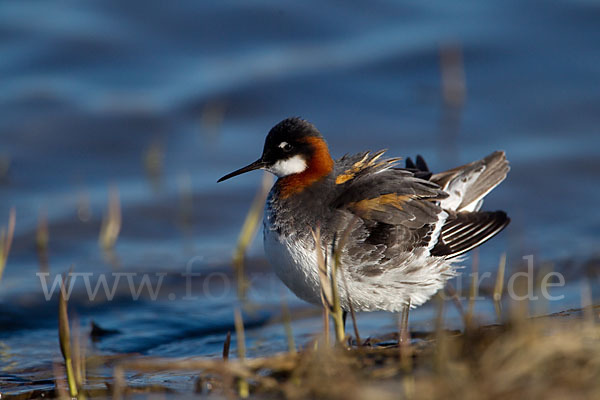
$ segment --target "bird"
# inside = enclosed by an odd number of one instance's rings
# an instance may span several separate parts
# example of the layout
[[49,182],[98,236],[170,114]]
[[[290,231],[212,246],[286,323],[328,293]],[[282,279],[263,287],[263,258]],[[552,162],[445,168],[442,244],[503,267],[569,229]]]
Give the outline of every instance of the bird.
[[[408,157],[403,168],[399,166],[400,158],[384,158],[385,150],[375,152],[367,151],[333,160],[324,137],[312,123],[298,117],[290,117],[276,124],[267,135],[261,157],[257,161],[219,178],[218,183],[253,170],[265,170],[278,176],[266,199],[263,220],[265,253],[277,276],[299,298],[315,305],[322,304],[317,249],[331,261],[336,244],[340,246],[342,235],[346,238],[341,249],[337,249],[342,273],[337,275],[340,304],[344,311],[406,311],[424,303],[445,286],[447,280],[458,274],[464,254],[495,236],[509,224],[510,220],[505,211],[480,211],[484,197],[505,179],[510,168],[504,152],[496,151],[480,160],[439,173],[432,173],[420,155],[414,162]],[[317,244],[314,231],[319,226],[321,242]]]

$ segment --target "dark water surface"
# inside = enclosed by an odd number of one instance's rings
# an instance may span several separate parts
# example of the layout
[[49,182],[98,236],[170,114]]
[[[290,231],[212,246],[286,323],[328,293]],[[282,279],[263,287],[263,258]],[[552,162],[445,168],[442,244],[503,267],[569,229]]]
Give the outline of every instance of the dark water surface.
[[[233,308],[237,303],[230,265],[230,255],[261,177],[259,172],[216,185],[216,178],[257,158],[268,129],[286,116],[299,115],[314,122],[326,137],[334,155],[386,147],[393,156],[424,154],[434,172],[477,159],[497,149],[505,149],[513,167],[507,180],[487,198],[484,209],[505,209],[514,220],[507,230],[478,251],[480,271],[493,273],[482,285],[492,287],[500,253],[508,252],[507,275],[518,270],[523,255],[533,254],[536,269],[551,267],[565,275],[566,285],[551,290],[564,299],[535,305],[540,313],[580,306],[583,282],[590,282],[593,296],[598,295],[598,264],[600,183],[600,6],[594,1],[410,2],[374,1],[366,8],[337,1],[301,2],[284,7],[277,1],[233,2],[179,2],[168,7],[159,0],[132,5],[117,1],[93,2],[3,2],[0,6],[0,218],[3,227],[12,206],[17,208],[15,241],[0,286],[0,386],[37,380],[52,378],[51,363],[60,359],[57,335],[57,296],[45,301],[34,239],[39,216],[46,213],[49,221],[49,284],[73,265],[75,273],[87,273],[93,287],[103,273],[111,286],[119,273],[122,279],[111,302],[101,294],[92,303],[86,294],[83,274],[77,279],[70,305],[86,333],[91,321],[115,331],[92,344],[90,351],[100,354],[138,353],[166,357],[218,356],[227,331],[233,330]],[[294,335],[301,346],[322,329],[320,312],[296,300],[272,274],[263,260],[261,233],[250,249],[251,298],[257,307],[245,313],[249,356],[284,351],[288,343],[280,320],[282,295],[292,309]],[[123,226],[113,255],[103,254],[97,241],[111,186],[119,189]],[[440,53],[464,65],[466,96],[463,107],[452,108],[443,102]],[[360,314],[359,327],[364,337],[395,331],[397,316],[385,313]],[[144,273],[162,285],[155,301],[145,289],[137,301],[130,294],[128,278],[139,288]],[[411,312],[414,328],[428,329],[436,307],[429,304]],[[476,303],[476,311],[487,322],[495,319],[492,303],[484,299]],[[448,326],[461,327],[456,311],[448,306]],[[185,281],[186,265],[203,275]],[[173,377],[174,386],[187,384],[187,378]],[[148,167],[153,159],[163,160],[161,168]],[[464,289],[467,278],[454,283]]]

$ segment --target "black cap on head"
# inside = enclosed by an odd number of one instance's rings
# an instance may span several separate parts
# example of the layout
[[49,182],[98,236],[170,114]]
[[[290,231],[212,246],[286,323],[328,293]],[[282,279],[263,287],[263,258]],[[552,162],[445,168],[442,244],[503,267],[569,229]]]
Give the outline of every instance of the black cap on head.
[[245,167],[231,173],[219,179],[219,182],[249,171],[259,169],[266,169],[272,172],[276,173],[270,168],[279,161],[291,159],[292,157],[299,156],[306,162],[310,160],[313,154],[313,149],[310,144],[306,139],[310,137],[322,138],[321,134],[314,125],[309,122],[297,117],[292,117],[283,120],[274,126],[269,132],[266,138],[261,158],[253,163]]
[[271,129],[265,141],[262,158],[267,164],[272,164],[280,160],[288,158],[297,155],[302,155],[308,160],[312,155],[312,149],[309,144],[305,139],[308,137],[315,137],[322,138],[321,134],[314,125],[309,122],[297,117],[294,117],[283,120]]
[[270,142],[274,143],[278,143],[282,140],[312,136],[313,137],[322,137],[320,133],[315,126],[311,123],[298,117],[291,117],[281,121],[272,128],[269,132],[266,141],[266,145]]

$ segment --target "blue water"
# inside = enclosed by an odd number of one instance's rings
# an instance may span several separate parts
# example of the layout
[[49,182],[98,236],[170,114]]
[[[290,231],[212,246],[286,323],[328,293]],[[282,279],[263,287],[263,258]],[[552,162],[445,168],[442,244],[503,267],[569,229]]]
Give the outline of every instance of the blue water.
[[[88,301],[81,280],[69,305],[87,333],[90,320],[118,333],[100,338],[91,348],[99,354],[139,353],[160,356],[219,356],[225,334],[233,328],[233,306],[237,304],[229,258],[261,177],[259,172],[216,185],[216,178],[257,158],[268,129],[286,116],[299,115],[315,123],[326,137],[333,155],[385,148],[394,156],[424,155],[434,172],[477,159],[497,149],[505,149],[512,166],[508,179],[486,199],[485,209],[505,209],[513,219],[509,228],[478,251],[479,269],[494,273],[501,253],[508,252],[508,273],[519,270],[522,255],[534,254],[536,270],[551,267],[565,275],[567,285],[551,290],[564,299],[547,304],[549,312],[579,306],[582,283],[589,282],[597,298],[600,188],[600,53],[599,4],[591,1],[414,2],[378,1],[365,4],[332,1],[289,4],[274,1],[165,3],[159,0],[128,4],[118,1],[90,2],[3,2],[0,7],[0,166],[9,164],[8,173],[0,175],[0,224],[5,226],[11,206],[17,211],[16,237],[0,287],[0,387],[11,379],[35,379],[60,357],[56,334],[56,296],[46,302],[40,283],[35,233],[39,215],[47,212],[49,223],[49,280],[69,270],[98,274],[131,273],[167,274],[157,299],[132,300],[125,283],[112,301]],[[285,350],[287,343],[280,317],[282,295],[286,298],[296,320],[292,325],[298,344],[306,344],[322,327],[319,311],[301,303],[281,285],[264,262],[260,233],[248,252],[254,308],[244,314],[250,356]],[[466,93],[463,108],[449,109],[443,102],[440,57],[443,48],[457,56],[464,66]],[[97,244],[110,186],[118,188],[124,224],[115,249],[116,262],[109,262]],[[396,316],[384,313],[359,315],[359,326],[364,337],[396,330]],[[143,160],[153,147],[163,156],[159,179],[151,180]],[[427,305],[411,312],[411,323],[426,330],[436,306]],[[202,276],[193,281],[196,299],[184,299],[187,281],[181,276],[189,262]],[[483,299],[475,308],[484,320],[495,320],[492,304]],[[461,326],[449,304],[448,326]],[[206,286],[220,296],[206,296]],[[467,287],[467,277],[454,286]],[[493,277],[483,283],[493,287]]]

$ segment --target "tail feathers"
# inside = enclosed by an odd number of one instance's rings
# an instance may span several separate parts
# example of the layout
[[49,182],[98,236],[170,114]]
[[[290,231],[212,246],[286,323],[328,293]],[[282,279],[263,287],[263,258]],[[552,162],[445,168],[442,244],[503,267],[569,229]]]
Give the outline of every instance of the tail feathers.
[[424,159],[421,155],[417,155],[416,160],[416,165],[409,156],[405,161],[406,165],[404,169],[406,169],[413,173],[415,177],[422,179],[429,180],[433,174],[429,169]]
[[450,196],[446,199],[442,201],[442,208],[459,212],[464,211],[477,211],[481,206],[483,198],[494,188],[504,180],[510,169],[509,164],[503,151],[497,151],[480,160],[431,176],[431,180],[443,188]]
[[449,258],[457,257],[482,244],[500,232],[509,224],[510,220],[504,211],[496,211],[494,212],[461,212],[452,216],[446,221],[441,230],[438,241],[431,251],[431,255],[436,256],[445,256]]

